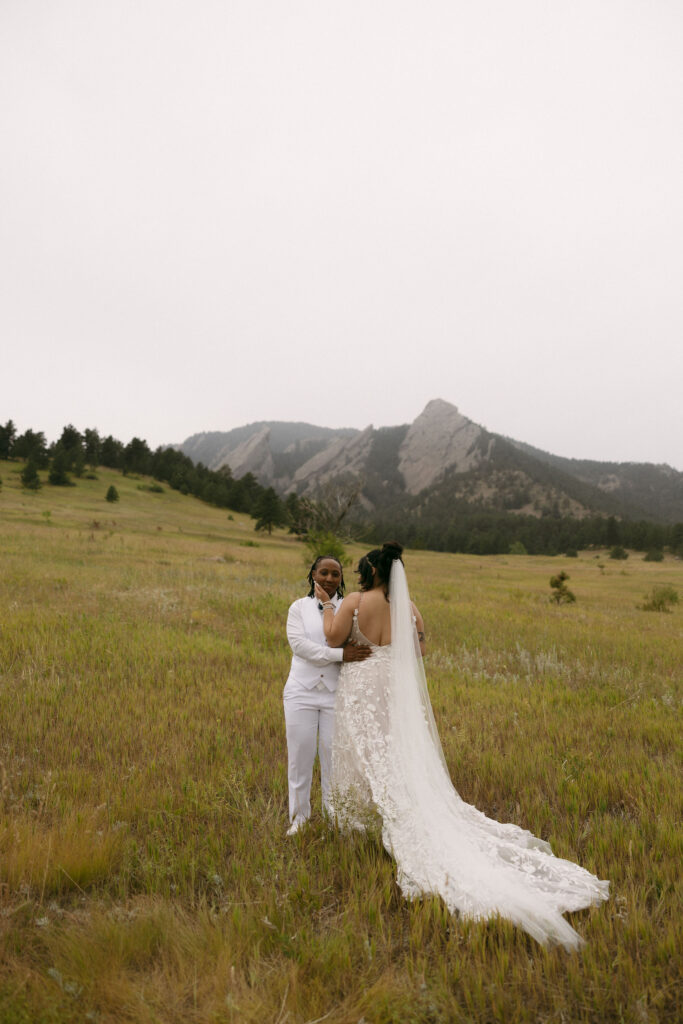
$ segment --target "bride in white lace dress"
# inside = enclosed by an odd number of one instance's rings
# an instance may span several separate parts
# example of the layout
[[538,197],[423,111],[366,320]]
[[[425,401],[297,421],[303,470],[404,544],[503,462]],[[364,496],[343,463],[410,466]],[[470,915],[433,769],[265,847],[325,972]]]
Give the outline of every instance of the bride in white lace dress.
[[462,800],[451,783],[432,713],[423,670],[424,634],[421,616],[410,600],[399,545],[391,543],[370,552],[358,563],[361,591],[345,598],[335,615],[325,593],[315,594],[323,603],[324,632],[331,647],[348,641],[370,644],[374,654],[366,660],[343,665],[337,699],[332,774],[335,813],[342,827],[363,828],[370,814],[380,813],[384,846],[396,861],[398,883],[404,895],[412,899],[428,894],[440,895],[451,912],[466,918],[484,919],[499,915],[516,923],[542,944],[558,943],[576,950],[584,941],[561,915],[608,899],[608,885],[576,864],[553,856],[549,844],[514,824],[499,824]]

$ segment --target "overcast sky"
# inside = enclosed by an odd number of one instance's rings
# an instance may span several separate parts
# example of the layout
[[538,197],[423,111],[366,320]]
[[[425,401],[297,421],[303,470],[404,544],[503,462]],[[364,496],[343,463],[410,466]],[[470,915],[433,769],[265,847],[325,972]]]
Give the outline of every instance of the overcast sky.
[[683,464],[683,10],[680,0],[361,0],[0,0],[0,418],[56,436],[67,421],[121,438],[144,437],[153,446],[262,419],[302,420],[328,426],[384,426],[412,421],[431,398],[442,397],[483,426],[565,456]]

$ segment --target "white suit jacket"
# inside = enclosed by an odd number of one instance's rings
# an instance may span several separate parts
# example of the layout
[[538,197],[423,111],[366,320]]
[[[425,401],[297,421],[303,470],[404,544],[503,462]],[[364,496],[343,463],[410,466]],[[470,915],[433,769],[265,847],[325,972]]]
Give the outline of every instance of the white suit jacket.
[[[330,692],[336,691],[343,654],[343,648],[332,648],[327,645],[323,629],[322,614],[318,601],[313,597],[304,597],[294,602],[290,607],[287,620],[287,638],[293,653],[289,679],[293,679],[308,689],[312,689],[321,681]],[[336,596],[332,599],[336,609],[340,601]]]

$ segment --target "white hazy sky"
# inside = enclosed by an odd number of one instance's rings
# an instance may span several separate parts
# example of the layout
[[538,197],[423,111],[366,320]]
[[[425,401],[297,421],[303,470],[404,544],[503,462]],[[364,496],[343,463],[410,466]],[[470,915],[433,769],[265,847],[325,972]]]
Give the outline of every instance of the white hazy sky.
[[57,436],[65,422],[156,445],[261,419],[303,420],[329,426],[391,425],[412,421],[430,398],[445,398],[479,424],[562,455],[683,465],[683,8],[680,0],[343,0],[0,0],[0,417]]

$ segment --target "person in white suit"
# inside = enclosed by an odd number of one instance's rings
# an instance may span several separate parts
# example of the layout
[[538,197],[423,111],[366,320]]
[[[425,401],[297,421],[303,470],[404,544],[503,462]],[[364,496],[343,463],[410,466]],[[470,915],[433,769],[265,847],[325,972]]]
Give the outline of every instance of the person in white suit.
[[[295,835],[311,815],[310,794],[316,749],[319,755],[323,809],[328,809],[330,800],[331,753],[334,730],[334,706],[341,662],[364,660],[372,653],[370,647],[351,643],[335,648],[327,645],[323,629],[323,605],[337,607],[344,593],[343,568],[334,556],[319,555],[313,563],[308,575],[309,594],[291,604],[287,620],[287,638],[293,653],[291,667],[283,695],[288,754],[289,812],[290,825],[287,835]],[[314,595],[315,584],[319,584],[328,599],[322,603]]]

